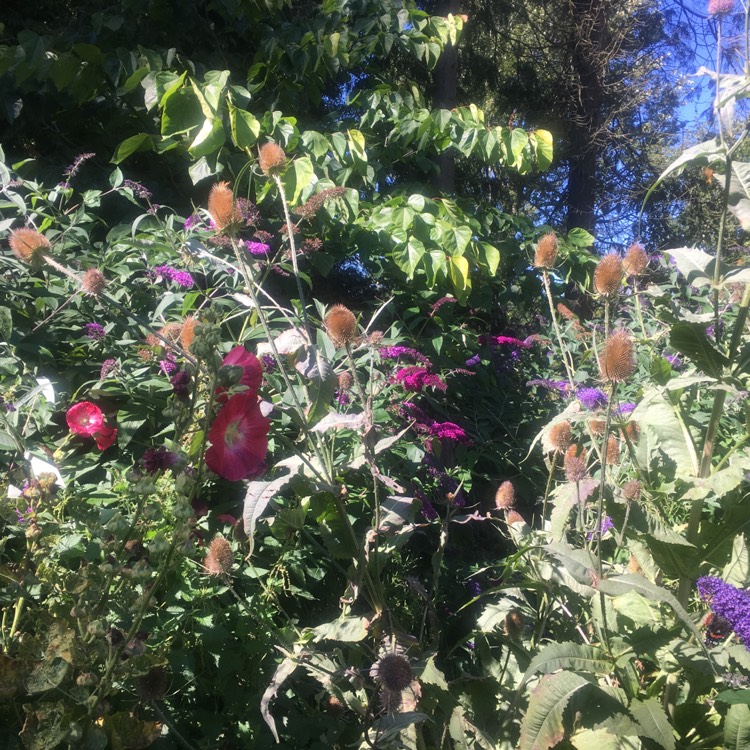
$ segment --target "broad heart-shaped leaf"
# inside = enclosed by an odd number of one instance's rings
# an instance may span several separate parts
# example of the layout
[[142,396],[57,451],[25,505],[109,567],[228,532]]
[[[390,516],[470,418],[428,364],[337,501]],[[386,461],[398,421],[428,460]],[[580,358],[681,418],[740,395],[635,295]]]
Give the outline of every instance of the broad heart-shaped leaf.
[[649,698],[645,701],[633,700],[629,708],[630,712],[641,727],[640,734],[656,741],[666,750],[675,750],[675,741],[669,720],[660,702],[653,698]]
[[750,706],[743,704],[736,704],[730,706],[729,710],[725,718],[724,731],[724,746],[725,750],[747,750],[750,746]]
[[581,689],[591,686],[592,682],[573,672],[559,672],[551,675],[545,675],[531,693],[528,709],[522,719],[519,750],[548,750],[564,738],[563,713],[571,697]]
[[276,696],[280,687],[295,670],[298,664],[297,659],[289,658],[285,658],[276,669],[269,685],[266,689],[262,697],[260,705],[261,715],[271,731],[277,743],[281,742],[280,741],[274,718],[270,713],[270,703]]
[[293,457],[277,465],[289,468],[289,473],[272,481],[254,481],[249,483],[244,501],[243,516],[244,529],[248,539],[249,546],[248,555],[252,554],[254,547],[254,530],[258,519],[262,514],[273,497],[285,487],[298,472],[302,465],[302,460],[297,457]]
[[[728,199],[728,206],[744,231],[750,231],[750,164],[742,162],[732,162],[732,173],[730,177],[730,183]],[[714,178],[719,184],[724,185],[726,176],[716,171]]]
[[309,157],[305,156],[294,160],[290,167],[288,167],[281,178],[285,193],[291,205],[297,205],[300,197],[304,190],[315,181],[315,174],[313,165]]
[[666,254],[670,256],[677,268],[685,277],[689,283],[696,287],[708,285],[712,282],[715,257],[697,248],[682,247],[670,250]]
[[698,323],[678,322],[670,328],[670,346],[689,358],[700,371],[717,379],[721,377],[724,368],[729,365],[729,358],[713,347],[706,334],[705,326]]
[[237,147],[244,150],[254,145],[260,133],[260,123],[251,113],[236,107],[230,101],[229,110],[232,140]]
[[611,672],[613,666],[603,655],[599,649],[593,646],[568,642],[557,643],[553,642],[544,647],[532,660],[523,679],[523,684],[534,674],[538,673],[547,674],[563,669],[578,672],[590,672],[602,674],[607,674]]

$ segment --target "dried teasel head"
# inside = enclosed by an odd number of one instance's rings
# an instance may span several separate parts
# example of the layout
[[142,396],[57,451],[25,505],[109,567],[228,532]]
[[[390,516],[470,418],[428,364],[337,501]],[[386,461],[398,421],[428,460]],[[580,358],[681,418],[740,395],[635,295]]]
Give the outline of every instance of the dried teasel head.
[[183,323],[179,336],[181,345],[184,350],[189,352],[195,338],[195,333],[198,322],[194,316],[188,316]]
[[505,635],[513,640],[517,640],[523,632],[525,624],[524,617],[520,610],[516,609],[512,609],[506,616],[503,623],[503,630]]
[[209,193],[208,202],[208,210],[216,226],[217,230],[224,231],[239,223],[241,218],[239,209],[234,199],[233,191],[228,182],[224,181],[213,185]]
[[619,460],[619,442],[616,436],[610,435],[608,438],[605,448],[605,454],[604,458],[606,463],[610,465],[617,464]]
[[619,290],[622,282],[623,268],[622,260],[618,254],[611,253],[604,256],[599,262],[594,272],[594,287],[597,293],[602,295],[609,296],[616,294]]
[[556,261],[558,252],[558,241],[556,236],[552,231],[542,236],[537,244],[534,257],[534,266],[538,268],[553,268]]
[[9,236],[9,241],[10,249],[17,258],[23,262],[36,267],[40,265],[43,261],[45,254],[51,250],[51,245],[48,239],[36,230],[31,228],[19,228],[11,232]]
[[286,163],[286,154],[280,146],[274,143],[269,142],[262,145],[259,149],[259,157],[258,161],[262,172],[268,176],[277,176],[282,172]]
[[509,481],[504,481],[499,487],[495,496],[495,505],[498,510],[505,510],[511,508],[515,505],[515,490],[513,484]]
[[338,347],[344,346],[351,343],[355,340],[357,331],[357,324],[355,315],[348,308],[343,305],[338,304],[333,306],[327,314],[324,321],[327,332],[334,344]]
[[505,520],[508,525],[513,525],[517,523],[525,523],[525,519],[523,517],[519,512],[512,508],[505,510]]
[[548,442],[556,452],[564,452],[573,443],[573,433],[571,424],[568,420],[563,420],[553,425],[549,430],[547,437]]
[[572,444],[566,451],[564,459],[564,468],[566,479],[570,482],[580,482],[588,476],[587,462],[584,456],[582,447],[576,444]]
[[393,693],[400,693],[411,685],[413,680],[413,673],[411,665],[408,659],[403,655],[396,653],[388,653],[379,659],[373,667],[371,672],[374,677],[382,686],[387,691]]
[[609,382],[616,383],[626,381],[634,372],[636,366],[633,341],[629,334],[622,329],[611,334],[606,340],[600,356],[600,374],[603,379]]
[[626,424],[623,429],[623,432],[626,437],[631,443],[637,443],[640,437],[640,428],[639,424],[635,421],[631,421]]
[[233,565],[233,554],[231,546],[227,540],[221,535],[216,535],[211,542],[204,561],[204,566],[208,574],[216,576],[230,573]]
[[642,574],[643,572],[642,568],[635,556],[631,555],[628,562],[627,571],[634,574]]
[[623,485],[622,490],[623,497],[629,501],[638,501],[640,498],[642,485],[640,481],[633,479],[634,480],[629,480]]
[[598,436],[603,435],[605,431],[606,427],[606,421],[601,419],[592,419],[588,421],[588,425],[589,429],[593,435]]
[[338,386],[339,390],[348,391],[351,387],[353,383],[353,378],[350,372],[345,371],[338,374],[337,379]]
[[648,257],[642,245],[636,242],[630,245],[623,259],[623,267],[626,275],[636,277],[644,274],[648,265]]
[[86,293],[93,296],[98,296],[102,294],[106,286],[106,280],[104,274],[97,269],[92,268],[86,271],[81,278],[80,283],[81,289]]

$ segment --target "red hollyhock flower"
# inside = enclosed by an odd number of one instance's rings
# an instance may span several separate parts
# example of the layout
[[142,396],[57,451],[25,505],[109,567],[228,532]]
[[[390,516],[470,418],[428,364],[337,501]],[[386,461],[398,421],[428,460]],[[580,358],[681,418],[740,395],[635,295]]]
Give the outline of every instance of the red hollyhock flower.
[[264,469],[268,442],[267,437],[271,422],[262,415],[256,393],[240,393],[231,397],[215,418],[208,435],[211,445],[205,457],[208,468],[223,478],[232,481],[257,477]]
[[[251,395],[256,398],[261,385],[263,376],[262,365],[256,356],[240,345],[233,348],[223,359],[222,366],[234,366],[242,368],[242,374],[239,384],[247,387],[247,391],[243,391],[241,395]],[[227,388],[220,386],[215,389],[217,400],[221,403],[227,402]]]
[[100,408],[91,402],[87,401],[83,401],[71,406],[66,413],[66,420],[70,429],[74,434],[89,437],[93,436],[95,432],[100,431],[104,425],[104,416]]
[[94,433],[93,436],[96,441],[98,449],[104,451],[116,442],[117,433],[117,429],[105,424],[102,429]]

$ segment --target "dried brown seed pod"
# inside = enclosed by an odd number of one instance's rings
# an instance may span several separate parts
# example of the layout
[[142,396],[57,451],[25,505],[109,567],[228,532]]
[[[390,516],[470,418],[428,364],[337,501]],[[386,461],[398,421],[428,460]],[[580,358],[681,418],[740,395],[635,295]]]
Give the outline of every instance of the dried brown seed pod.
[[636,277],[644,274],[648,265],[648,256],[640,243],[633,243],[626,252],[623,261],[623,267],[626,275]]
[[343,305],[338,304],[333,306],[327,314],[324,321],[328,335],[336,346],[340,347],[353,342],[356,336],[357,328],[356,318],[352,311]]
[[564,461],[564,468],[566,479],[570,482],[580,482],[588,476],[587,462],[583,456],[581,446],[572,443],[566,451]]
[[503,624],[503,628],[505,635],[513,640],[517,640],[520,636],[522,634],[525,623],[523,615],[519,609],[512,609],[506,616]]
[[642,568],[635,556],[631,555],[628,564],[627,569],[629,573],[638,574],[642,574],[643,572]]
[[193,316],[188,316],[183,323],[179,338],[183,349],[189,352],[194,341],[196,328],[198,325],[197,319]]
[[222,231],[241,220],[238,208],[234,200],[233,192],[228,182],[224,181],[213,185],[210,191],[208,199],[208,210],[218,230]]
[[603,435],[606,428],[606,421],[601,419],[592,419],[588,421],[588,426],[592,434],[598,436]]
[[348,391],[351,387],[353,382],[353,378],[350,372],[345,371],[338,374],[337,378],[339,390]]
[[638,442],[640,435],[640,428],[639,424],[635,421],[630,421],[624,426],[623,431],[628,440],[632,443]]
[[553,425],[548,432],[548,442],[556,451],[563,452],[573,443],[573,435],[571,423],[567,420],[563,420]]
[[633,341],[629,334],[622,329],[613,333],[607,338],[600,357],[600,374],[603,380],[616,383],[626,381],[634,372],[636,366]]
[[619,459],[619,441],[615,435],[609,435],[605,449],[605,455],[604,457],[606,464],[612,465],[617,463]]
[[269,142],[262,145],[259,149],[259,165],[263,173],[269,176],[274,176],[279,174],[283,170],[286,163],[286,154],[280,146],[274,143]]
[[622,493],[625,498],[630,501],[637,501],[640,499],[641,489],[641,481],[633,479],[626,482],[623,486]]
[[604,256],[599,262],[594,272],[594,286],[597,293],[609,296],[616,294],[619,290],[622,282],[623,271],[622,260],[618,254],[611,253]]
[[374,677],[379,681],[385,690],[395,693],[400,693],[411,685],[413,678],[413,672],[409,660],[403,655],[396,653],[389,653],[380,658],[373,668]]
[[97,269],[92,268],[86,271],[82,277],[80,283],[81,288],[84,292],[93,296],[98,296],[102,294],[106,286],[106,280],[104,274]]
[[204,566],[209,574],[217,576],[230,573],[233,565],[233,554],[230,543],[221,535],[216,535],[210,544],[204,562]]
[[52,249],[49,240],[36,230],[31,228],[19,228],[11,232],[9,236],[9,241],[10,249],[17,258],[23,262],[37,267],[43,260],[43,256]]
[[511,508],[515,505],[515,492],[513,484],[509,481],[504,481],[499,487],[495,496],[495,505],[497,509],[503,510]]
[[558,241],[556,236],[552,231],[542,236],[537,244],[534,257],[534,266],[538,268],[550,268],[554,267],[558,252]]
[[525,523],[525,519],[523,517],[519,512],[512,508],[505,510],[505,520],[508,525],[512,525],[518,523]]

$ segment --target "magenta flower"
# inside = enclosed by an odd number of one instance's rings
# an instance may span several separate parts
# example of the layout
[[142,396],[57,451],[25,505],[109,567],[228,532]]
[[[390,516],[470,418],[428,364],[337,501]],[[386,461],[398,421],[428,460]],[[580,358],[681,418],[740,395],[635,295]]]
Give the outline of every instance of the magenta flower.
[[84,324],[85,335],[90,339],[96,341],[102,340],[107,335],[104,328],[101,324],[94,322]]
[[416,363],[420,363],[425,366],[430,366],[430,360],[424,355],[415,349],[410,347],[400,345],[382,347],[379,352],[381,359],[388,360],[408,359]]
[[709,0],[708,5],[708,15],[713,16],[721,16],[726,15],[732,12],[734,7],[734,0]]
[[464,429],[455,423],[449,422],[435,422],[428,427],[430,434],[441,439],[449,439],[461,444],[470,445],[471,441]]
[[174,282],[184,288],[190,288],[194,286],[194,280],[190,273],[173,268],[174,267],[163,265],[165,266],[157,266],[149,270],[149,275],[154,281],[158,281],[161,277]]
[[267,258],[271,252],[271,248],[268,244],[256,241],[246,241],[245,246],[248,253],[255,258]]
[[515,337],[503,336],[491,336],[483,335],[479,337],[479,344],[490,344],[496,346],[507,346],[515,348],[531,348],[533,342],[523,341]]
[[424,367],[414,365],[403,368],[397,371],[394,377],[396,382],[401,383],[405,390],[413,392],[420,392],[426,387],[431,387],[443,391],[447,390],[447,385],[438,375],[431,373]]

